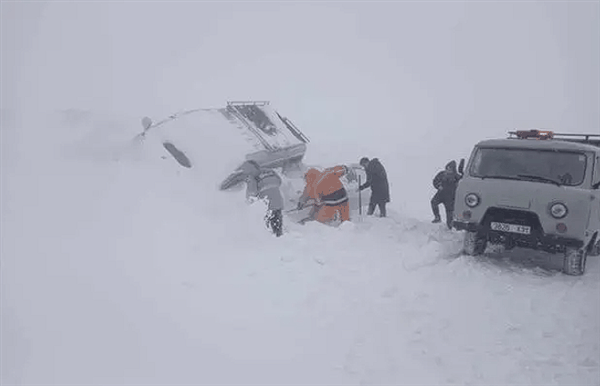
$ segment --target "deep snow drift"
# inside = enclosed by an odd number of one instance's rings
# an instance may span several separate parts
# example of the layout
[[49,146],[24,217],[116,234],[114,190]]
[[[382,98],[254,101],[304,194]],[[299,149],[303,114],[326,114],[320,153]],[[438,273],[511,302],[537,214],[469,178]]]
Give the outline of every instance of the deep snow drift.
[[[591,257],[585,277],[569,277],[558,273],[544,257],[526,253],[528,260],[489,256],[478,259],[459,256],[462,235],[400,213],[397,208],[428,205],[429,186],[423,188],[422,201],[405,201],[400,190],[394,193],[389,218],[358,218],[335,229],[311,222],[302,227],[286,219],[286,236],[274,239],[263,226],[264,207],[244,203],[244,191],[218,192],[217,184],[238,162],[215,137],[182,138],[196,166],[182,169],[160,146],[159,136],[149,136],[143,143],[130,141],[140,130],[139,119],[112,119],[85,114],[76,120],[14,119],[2,123],[1,382],[7,384],[272,384],[551,385],[600,385],[600,265]],[[349,143],[347,159],[358,159]],[[324,164],[319,158],[306,161]]]

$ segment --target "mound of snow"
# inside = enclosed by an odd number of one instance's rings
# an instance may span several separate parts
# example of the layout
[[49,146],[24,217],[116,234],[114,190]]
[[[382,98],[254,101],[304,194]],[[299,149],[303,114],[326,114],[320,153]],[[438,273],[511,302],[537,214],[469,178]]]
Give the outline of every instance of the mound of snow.
[[[149,135],[143,142],[131,141],[134,121],[92,119],[71,125],[56,123],[48,127],[49,119],[29,119],[9,130],[11,152],[2,155],[1,292],[2,384],[398,384],[493,385],[497,384],[598,385],[600,378],[600,310],[600,264],[591,258],[586,276],[568,277],[551,270],[521,263],[522,259],[459,256],[462,234],[397,214],[392,207],[389,218],[359,217],[334,229],[315,222],[302,226],[285,217],[286,235],[277,239],[264,228],[264,204],[246,205],[243,191],[220,192],[216,185],[230,169],[214,160],[224,159],[235,167],[239,142],[223,148],[188,120]],[[181,147],[195,164],[191,169],[180,167],[160,144],[167,139]]]

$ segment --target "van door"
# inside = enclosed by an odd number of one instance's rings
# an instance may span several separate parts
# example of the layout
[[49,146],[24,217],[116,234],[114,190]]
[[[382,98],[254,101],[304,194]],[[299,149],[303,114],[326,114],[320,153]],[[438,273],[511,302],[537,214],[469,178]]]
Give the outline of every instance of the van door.
[[[595,155],[593,176],[592,183],[592,205],[591,210],[592,212],[590,218],[593,219],[590,225],[590,231],[600,231],[600,186],[598,186],[600,183],[600,153],[596,153]],[[596,187],[596,189],[593,188]]]

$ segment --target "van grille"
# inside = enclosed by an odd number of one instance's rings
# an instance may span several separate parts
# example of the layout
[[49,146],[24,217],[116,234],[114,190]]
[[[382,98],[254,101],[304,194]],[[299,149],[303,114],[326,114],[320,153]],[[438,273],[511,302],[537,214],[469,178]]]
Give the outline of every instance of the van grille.
[[[528,211],[491,207],[487,211],[482,220],[481,224],[488,234],[491,242],[504,242],[509,241],[521,246],[536,248],[544,234],[542,227],[537,214]],[[491,230],[490,225],[491,222],[500,222],[527,226],[531,227],[531,235],[508,234],[501,232]]]
[[489,227],[489,226],[492,221],[503,222],[514,224],[530,226],[540,232],[542,232],[541,224],[536,213],[520,210],[508,209],[504,208],[491,207],[486,212],[482,220],[482,224]]

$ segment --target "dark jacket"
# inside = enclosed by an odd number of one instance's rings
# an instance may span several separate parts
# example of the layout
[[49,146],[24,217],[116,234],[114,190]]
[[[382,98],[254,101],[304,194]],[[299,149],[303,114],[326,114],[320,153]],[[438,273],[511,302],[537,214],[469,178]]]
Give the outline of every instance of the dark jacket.
[[362,190],[369,187],[371,188],[371,203],[386,202],[390,202],[389,184],[388,183],[386,170],[377,158],[373,158],[369,163],[366,168],[367,181],[358,188]]
[[450,197],[454,197],[458,183],[462,177],[457,171],[456,163],[455,161],[451,161],[446,165],[445,170],[441,171],[434,177],[433,181],[433,185],[442,195]]

